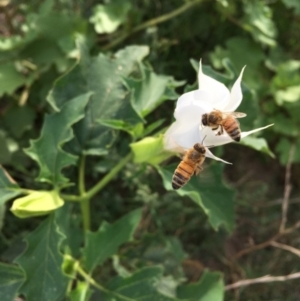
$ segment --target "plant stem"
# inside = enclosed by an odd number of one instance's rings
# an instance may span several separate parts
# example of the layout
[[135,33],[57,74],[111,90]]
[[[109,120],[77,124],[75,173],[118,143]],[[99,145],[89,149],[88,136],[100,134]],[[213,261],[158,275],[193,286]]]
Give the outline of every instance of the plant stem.
[[[94,196],[108,184],[125,165],[133,158],[133,154],[131,152],[121,159],[117,165],[103,178],[93,187],[89,191],[85,192],[83,177],[84,163],[80,161],[79,178],[79,188],[80,196],[73,195],[61,194],[61,196],[64,200],[77,202],[81,202],[81,208],[83,216],[84,224],[84,230],[89,229],[88,225],[90,224],[89,205],[89,200]],[[88,215],[88,219],[87,216],[85,216]],[[87,205],[88,202],[88,207]]]
[[129,32],[125,33],[116,39],[109,43],[103,47],[104,50],[108,50],[114,47],[130,36],[132,34],[147,28],[148,27],[156,25],[167,21],[185,12],[186,11],[202,2],[204,0],[196,0],[194,1],[185,3],[185,4],[169,13],[160,16],[156,18],[151,19],[141,24],[134,28]]
[[104,287],[100,284],[98,283],[88,274],[78,265],[76,268],[77,271],[87,282],[95,287],[100,290],[111,295],[113,295],[119,299],[122,299],[126,301],[134,301],[137,299],[133,299],[120,294],[109,290]]
[[80,159],[79,169],[78,180],[79,190],[79,194],[81,198],[81,202],[80,203],[83,221],[83,227],[85,231],[90,230],[91,221],[90,214],[90,197],[86,197],[85,184],[85,178],[84,180],[85,172],[85,157],[83,154]]
[[123,159],[121,159],[115,167],[101,180],[92,188],[87,192],[86,191],[85,198],[91,199],[89,198],[91,198],[95,195],[109,183],[124,166],[133,158],[133,155],[130,151],[130,153],[126,155]]
[[83,154],[80,159],[79,172],[79,193],[82,197],[85,193],[85,181],[84,177],[85,173],[85,158],[86,158]]

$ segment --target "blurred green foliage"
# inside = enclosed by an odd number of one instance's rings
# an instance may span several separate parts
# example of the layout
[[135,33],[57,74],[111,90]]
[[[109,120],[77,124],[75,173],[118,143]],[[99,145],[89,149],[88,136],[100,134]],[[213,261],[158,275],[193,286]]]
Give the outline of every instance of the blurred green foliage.
[[[25,300],[78,301],[111,300],[173,300],[196,301],[241,300],[298,300],[300,287],[291,282],[278,285],[261,285],[258,290],[239,290],[225,294],[224,284],[268,274],[287,274],[298,270],[295,258],[276,251],[270,256],[268,249],[238,262],[234,258],[236,253],[257,241],[265,241],[279,227],[281,216],[280,204],[269,200],[281,198],[284,188],[284,166],[292,165],[293,196],[299,195],[300,157],[300,46],[299,41],[300,9],[299,0],[264,1],[260,0],[179,0],[165,1],[131,0],[83,1],[79,0],[7,1],[0,1],[0,165],[0,212],[0,300],[13,301],[18,295]],[[173,120],[174,101],[185,91],[196,89],[196,72],[201,57],[204,73],[230,86],[246,64],[242,87],[244,100],[238,110],[247,113],[247,118],[241,119],[241,128],[246,131],[270,123],[275,125],[258,136],[247,137],[240,145],[233,145],[214,151],[235,164],[225,168],[218,162],[209,165],[199,177],[195,177],[182,189],[176,192],[171,189],[171,176],[179,160],[163,150],[162,134]],[[288,224],[298,220],[299,199],[293,198],[295,210],[289,214]],[[300,242],[291,236],[282,242],[296,246]]]

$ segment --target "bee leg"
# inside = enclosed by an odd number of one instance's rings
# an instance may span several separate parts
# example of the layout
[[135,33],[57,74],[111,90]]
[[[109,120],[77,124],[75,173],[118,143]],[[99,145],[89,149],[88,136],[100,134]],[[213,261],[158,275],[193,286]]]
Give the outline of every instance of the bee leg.
[[194,175],[197,176],[203,169],[204,168],[200,165],[197,165],[195,171],[194,170]]
[[219,136],[223,134],[223,127],[222,126],[218,127],[220,128],[219,132],[215,135],[218,136]]

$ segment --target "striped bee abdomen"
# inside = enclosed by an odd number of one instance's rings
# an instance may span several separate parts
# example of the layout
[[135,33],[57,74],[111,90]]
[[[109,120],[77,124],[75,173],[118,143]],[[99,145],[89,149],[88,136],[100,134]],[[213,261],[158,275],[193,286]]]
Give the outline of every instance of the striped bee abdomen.
[[194,173],[195,168],[192,166],[183,161],[178,165],[173,175],[172,181],[172,185],[173,189],[178,189],[185,185],[189,180]]
[[240,128],[238,122],[234,119],[236,118],[226,118],[228,119],[224,120],[223,125],[222,123],[224,129],[232,139],[238,142],[239,142],[241,137],[241,133]]

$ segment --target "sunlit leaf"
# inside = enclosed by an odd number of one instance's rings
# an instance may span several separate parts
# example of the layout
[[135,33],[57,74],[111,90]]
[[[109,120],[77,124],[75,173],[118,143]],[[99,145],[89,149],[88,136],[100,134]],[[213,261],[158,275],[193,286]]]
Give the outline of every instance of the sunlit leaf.
[[265,153],[272,157],[272,158],[276,158],[275,157],[274,153],[270,150],[266,140],[263,138],[258,138],[249,136],[244,138],[240,141],[240,144],[247,146],[263,153]]
[[[201,172],[199,176],[193,176],[185,186],[175,191],[180,195],[190,197],[195,203],[201,207],[208,217],[208,219],[212,227],[217,230],[222,224],[228,231],[232,231],[234,224],[234,211],[233,202],[234,192],[223,184],[222,175],[222,168],[219,162],[212,164],[203,171],[205,174],[207,169],[208,179],[201,178]],[[178,165],[173,165],[166,167],[155,166],[162,177],[165,188],[171,191],[173,190],[171,183],[173,174],[177,166]]]
[[116,223],[110,224],[103,222],[98,231],[94,233],[90,232],[87,233],[85,246],[83,251],[84,261],[85,266],[88,271],[92,271],[97,265],[101,265],[106,259],[116,253],[120,245],[132,239],[132,237],[141,217],[141,210],[139,209],[131,212],[115,222]]
[[162,75],[157,75],[152,71],[143,67],[142,78],[138,80],[134,79],[127,79],[126,83],[129,89],[133,91],[131,100],[133,107],[139,116],[143,117],[150,113],[154,109],[165,99],[165,92],[169,83],[171,79],[170,77]]
[[41,181],[45,181],[57,185],[62,185],[67,183],[68,179],[61,174],[61,170],[65,167],[76,163],[77,157],[62,150],[62,145],[74,137],[71,126],[84,117],[84,109],[90,97],[91,93],[87,93],[72,99],[63,106],[59,112],[46,116],[41,133],[40,138],[31,142],[31,146],[25,151],[29,156],[37,162],[40,168],[40,173],[38,179]]
[[0,263],[0,300],[3,301],[10,301],[14,300],[18,293],[18,291],[25,279],[25,276],[23,272],[18,266],[10,264]]
[[20,190],[18,190],[19,187],[17,183],[13,180],[2,166],[0,166],[0,206],[2,206],[5,202],[18,195],[22,193]]
[[4,95],[5,93],[10,94],[11,94],[19,87],[23,85],[27,82],[27,78],[17,71],[17,70],[13,63],[7,63],[3,64],[3,62],[0,66],[0,97]]
[[27,247],[24,253],[19,256],[16,261],[24,271],[26,275],[26,280],[20,289],[20,293],[24,294],[27,300],[34,301],[48,300],[55,301],[60,301],[64,295],[67,287],[67,277],[63,275],[61,267],[62,266],[63,258],[59,250],[60,245],[64,237],[59,231],[55,221],[54,214],[53,214],[42,222],[37,229],[36,229],[26,237]]
[[126,19],[127,14],[131,7],[131,3],[127,1],[113,0],[104,5],[100,4],[95,6],[92,16],[90,17],[90,21],[94,26],[97,33],[101,34],[106,33],[110,33],[116,30],[120,24],[122,24]]
[[276,31],[276,27],[272,19],[272,11],[270,7],[260,0],[253,1],[244,1],[245,19],[245,29],[249,30],[253,36],[253,38],[262,43],[271,46],[275,46],[276,42],[275,38],[277,33]]
[[56,191],[31,191],[27,196],[16,199],[13,203],[11,210],[16,217],[22,218],[26,218],[34,216],[38,216],[48,214],[54,210],[62,206],[64,202],[60,197]]
[[178,289],[178,298],[191,301],[223,301],[224,295],[224,284],[221,273],[205,271],[202,276],[199,282],[181,286]]
[[69,145],[70,149],[75,153],[88,153],[92,150],[94,154],[103,153],[114,140],[115,136],[114,130],[101,124],[101,120],[119,120],[134,125],[141,122],[141,120],[131,106],[128,92],[123,83],[123,78],[130,75],[133,71],[137,70],[138,64],[149,52],[148,47],[140,46],[131,46],[117,52],[113,58],[100,53],[97,57],[90,57],[86,50],[81,44],[81,61],[70,72],[56,82],[53,89],[49,95],[48,100],[52,107],[58,110],[60,109],[75,96],[92,91],[93,94],[86,108],[86,113],[83,120],[74,126],[74,134],[76,138]]

